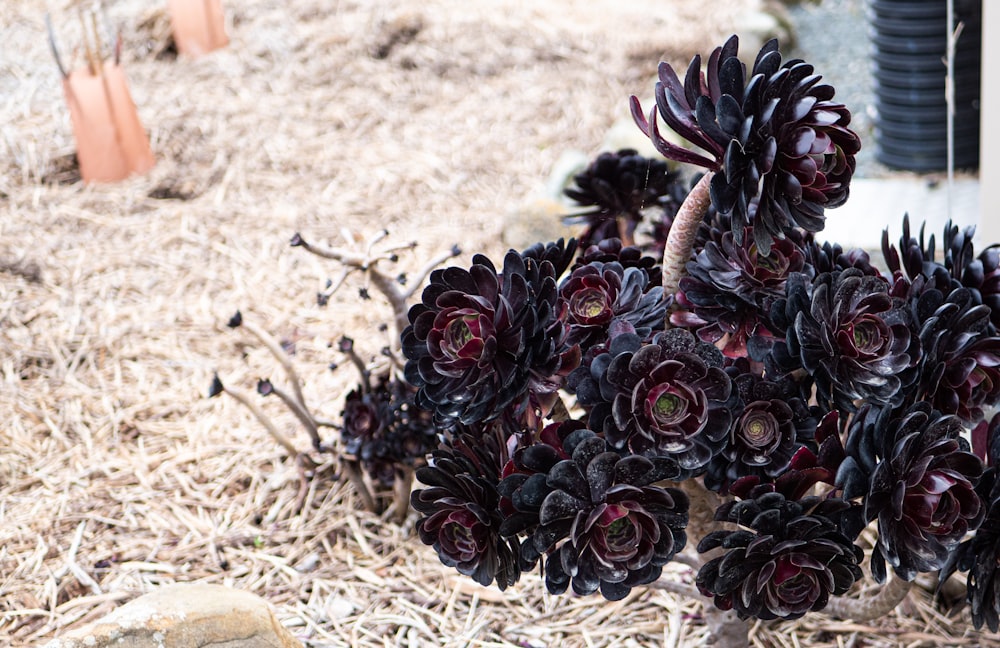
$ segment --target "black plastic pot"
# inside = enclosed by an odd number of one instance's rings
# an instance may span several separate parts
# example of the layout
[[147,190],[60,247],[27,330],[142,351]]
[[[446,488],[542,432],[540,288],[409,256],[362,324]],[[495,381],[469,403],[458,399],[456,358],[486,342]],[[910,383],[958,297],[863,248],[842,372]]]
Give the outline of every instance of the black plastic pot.
[[[945,93],[947,35],[946,0],[869,0],[867,16],[869,21],[872,47],[872,64],[877,114],[875,119],[877,158],[887,166],[916,171],[944,170],[947,165],[947,107]],[[955,20],[963,22],[963,30],[957,43],[954,61],[954,158],[957,168],[978,167],[981,48],[981,0],[954,0]]]

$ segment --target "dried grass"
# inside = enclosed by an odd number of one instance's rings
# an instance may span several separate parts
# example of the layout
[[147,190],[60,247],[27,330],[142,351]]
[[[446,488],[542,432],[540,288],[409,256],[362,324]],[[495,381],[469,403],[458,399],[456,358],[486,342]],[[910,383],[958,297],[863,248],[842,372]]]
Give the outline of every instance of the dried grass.
[[[7,0],[0,9],[0,384],[0,634],[11,645],[34,645],[105,614],[117,605],[160,584],[185,581],[223,583],[259,594],[275,604],[279,618],[310,646],[698,646],[705,642],[699,605],[658,590],[638,591],[623,602],[548,596],[538,579],[528,577],[505,594],[481,587],[443,567],[412,531],[359,511],[352,492],[334,479],[334,465],[322,463],[308,480],[244,409],[230,399],[205,399],[213,371],[243,390],[260,377],[284,378],[265,351],[224,324],[236,309],[293,346],[308,400],[322,417],[336,418],[352,370],[327,371],[331,341],[350,334],[364,353],[375,355],[388,340],[375,327],[385,305],[353,299],[361,283],[350,279],[325,310],[315,306],[314,295],[337,269],[286,245],[292,233],[343,246],[342,227],[363,236],[388,227],[394,240],[420,243],[399,262],[403,271],[456,242],[468,250],[500,251],[506,215],[536,190],[559,155],[570,148],[594,151],[610,123],[627,116],[626,96],[647,91],[659,58],[681,62],[731,31],[741,0],[702,16],[704,3],[593,0],[393,3],[389,1],[253,0],[228,3],[232,45],[201,60],[173,59],[164,11],[139,0],[106,2],[109,21],[123,29],[125,68],[158,161],[150,175],[107,187],[76,183],[69,123],[44,32],[42,2]],[[966,613],[943,617],[920,594],[879,623],[860,625],[811,616],[792,624],[759,624],[753,631],[754,646],[976,646],[997,640],[971,631]],[[49,1],[65,60],[79,60],[72,3]],[[261,401],[283,431],[305,450],[309,442],[277,402]]]

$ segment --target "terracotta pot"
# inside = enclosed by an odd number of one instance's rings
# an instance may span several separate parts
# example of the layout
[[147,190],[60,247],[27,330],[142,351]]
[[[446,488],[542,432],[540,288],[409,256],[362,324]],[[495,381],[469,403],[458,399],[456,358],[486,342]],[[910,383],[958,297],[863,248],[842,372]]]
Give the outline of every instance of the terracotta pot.
[[197,57],[229,44],[225,29],[223,8],[220,0],[167,0],[175,42],[180,53],[192,57]]
[[86,182],[111,182],[123,179],[130,175],[144,173],[153,167],[155,162],[147,136],[140,122],[123,70],[119,65],[109,61],[102,64],[99,73],[95,74],[86,68],[76,70],[63,79],[63,86],[77,146],[77,155],[82,179]]

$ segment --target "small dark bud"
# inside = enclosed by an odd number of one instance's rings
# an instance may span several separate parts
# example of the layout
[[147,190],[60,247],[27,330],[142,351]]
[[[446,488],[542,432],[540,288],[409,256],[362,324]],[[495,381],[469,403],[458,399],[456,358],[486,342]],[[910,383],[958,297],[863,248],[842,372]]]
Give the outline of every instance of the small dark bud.
[[260,379],[257,384],[257,391],[260,395],[264,396],[268,396],[274,392],[274,388],[272,384],[269,379]]
[[305,245],[305,241],[304,240],[299,233],[295,233],[290,241],[290,245],[294,247]]
[[242,314],[238,309],[235,314],[230,318],[227,324],[228,328],[236,328],[242,325]]
[[329,363],[328,368],[330,371],[335,371],[339,367],[338,363],[334,362],[330,362],[332,363]]
[[352,351],[354,343],[353,339],[345,336],[340,339],[338,343],[338,347],[341,352],[347,353]]
[[326,293],[319,292],[317,295],[317,306],[324,307],[328,305],[330,296]]
[[286,339],[280,340],[280,345],[283,351],[289,355],[294,355],[296,351],[296,347],[294,341]]
[[383,346],[380,352],[383,356],[387,356],[387,357],[391,355],[391,350],[389,346]]
[[388,258],[389,261],[394,263],[398,262],[399,258],[398,255],[393,253]]
[[214,375],[209,391],[208,397],[212,398],[218,395],[224,391],[224,386],[217,374]]
[[378,324],[377,328],[379,332],[384,332],[388,330],[388,326],[385,322]]
[[397,283],[398,283],[405,286],[407,282],[407,277],[406,273],[400,273],[396,278]]
[[371,298],[370,294],[367,288],[363,287],[359,289],[359,295],[360,299],[365,300],[370,300]]
[[332,287],[333,283],[331,279],[327,278],[325,284],[325,289],[329,289]]
[[456,244],[454,244],[451,249],[451,255],[454,256],[459,256],[462,252],[460,247]]

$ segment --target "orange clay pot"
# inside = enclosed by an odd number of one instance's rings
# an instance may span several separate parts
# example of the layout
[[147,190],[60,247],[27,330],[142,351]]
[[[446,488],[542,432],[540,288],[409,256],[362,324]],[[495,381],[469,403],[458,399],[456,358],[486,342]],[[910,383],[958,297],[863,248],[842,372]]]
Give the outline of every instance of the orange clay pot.
[[63,79],[63,87],[77,145],[77,156],[82,179],[86,182],[114,182],[135,174],[144,173],[153,167],[155,162],[147,136],[139,120],[136,108],[129,91],[127,80],[121,67],[109,61],[102,64],[100,73],[95,75],[87,69],[78,69]]
[[224,16],[221,0],[167,0],[175,42],[180,53],[192,57],[198,57],[228,44],[228,37],[225,31]]

